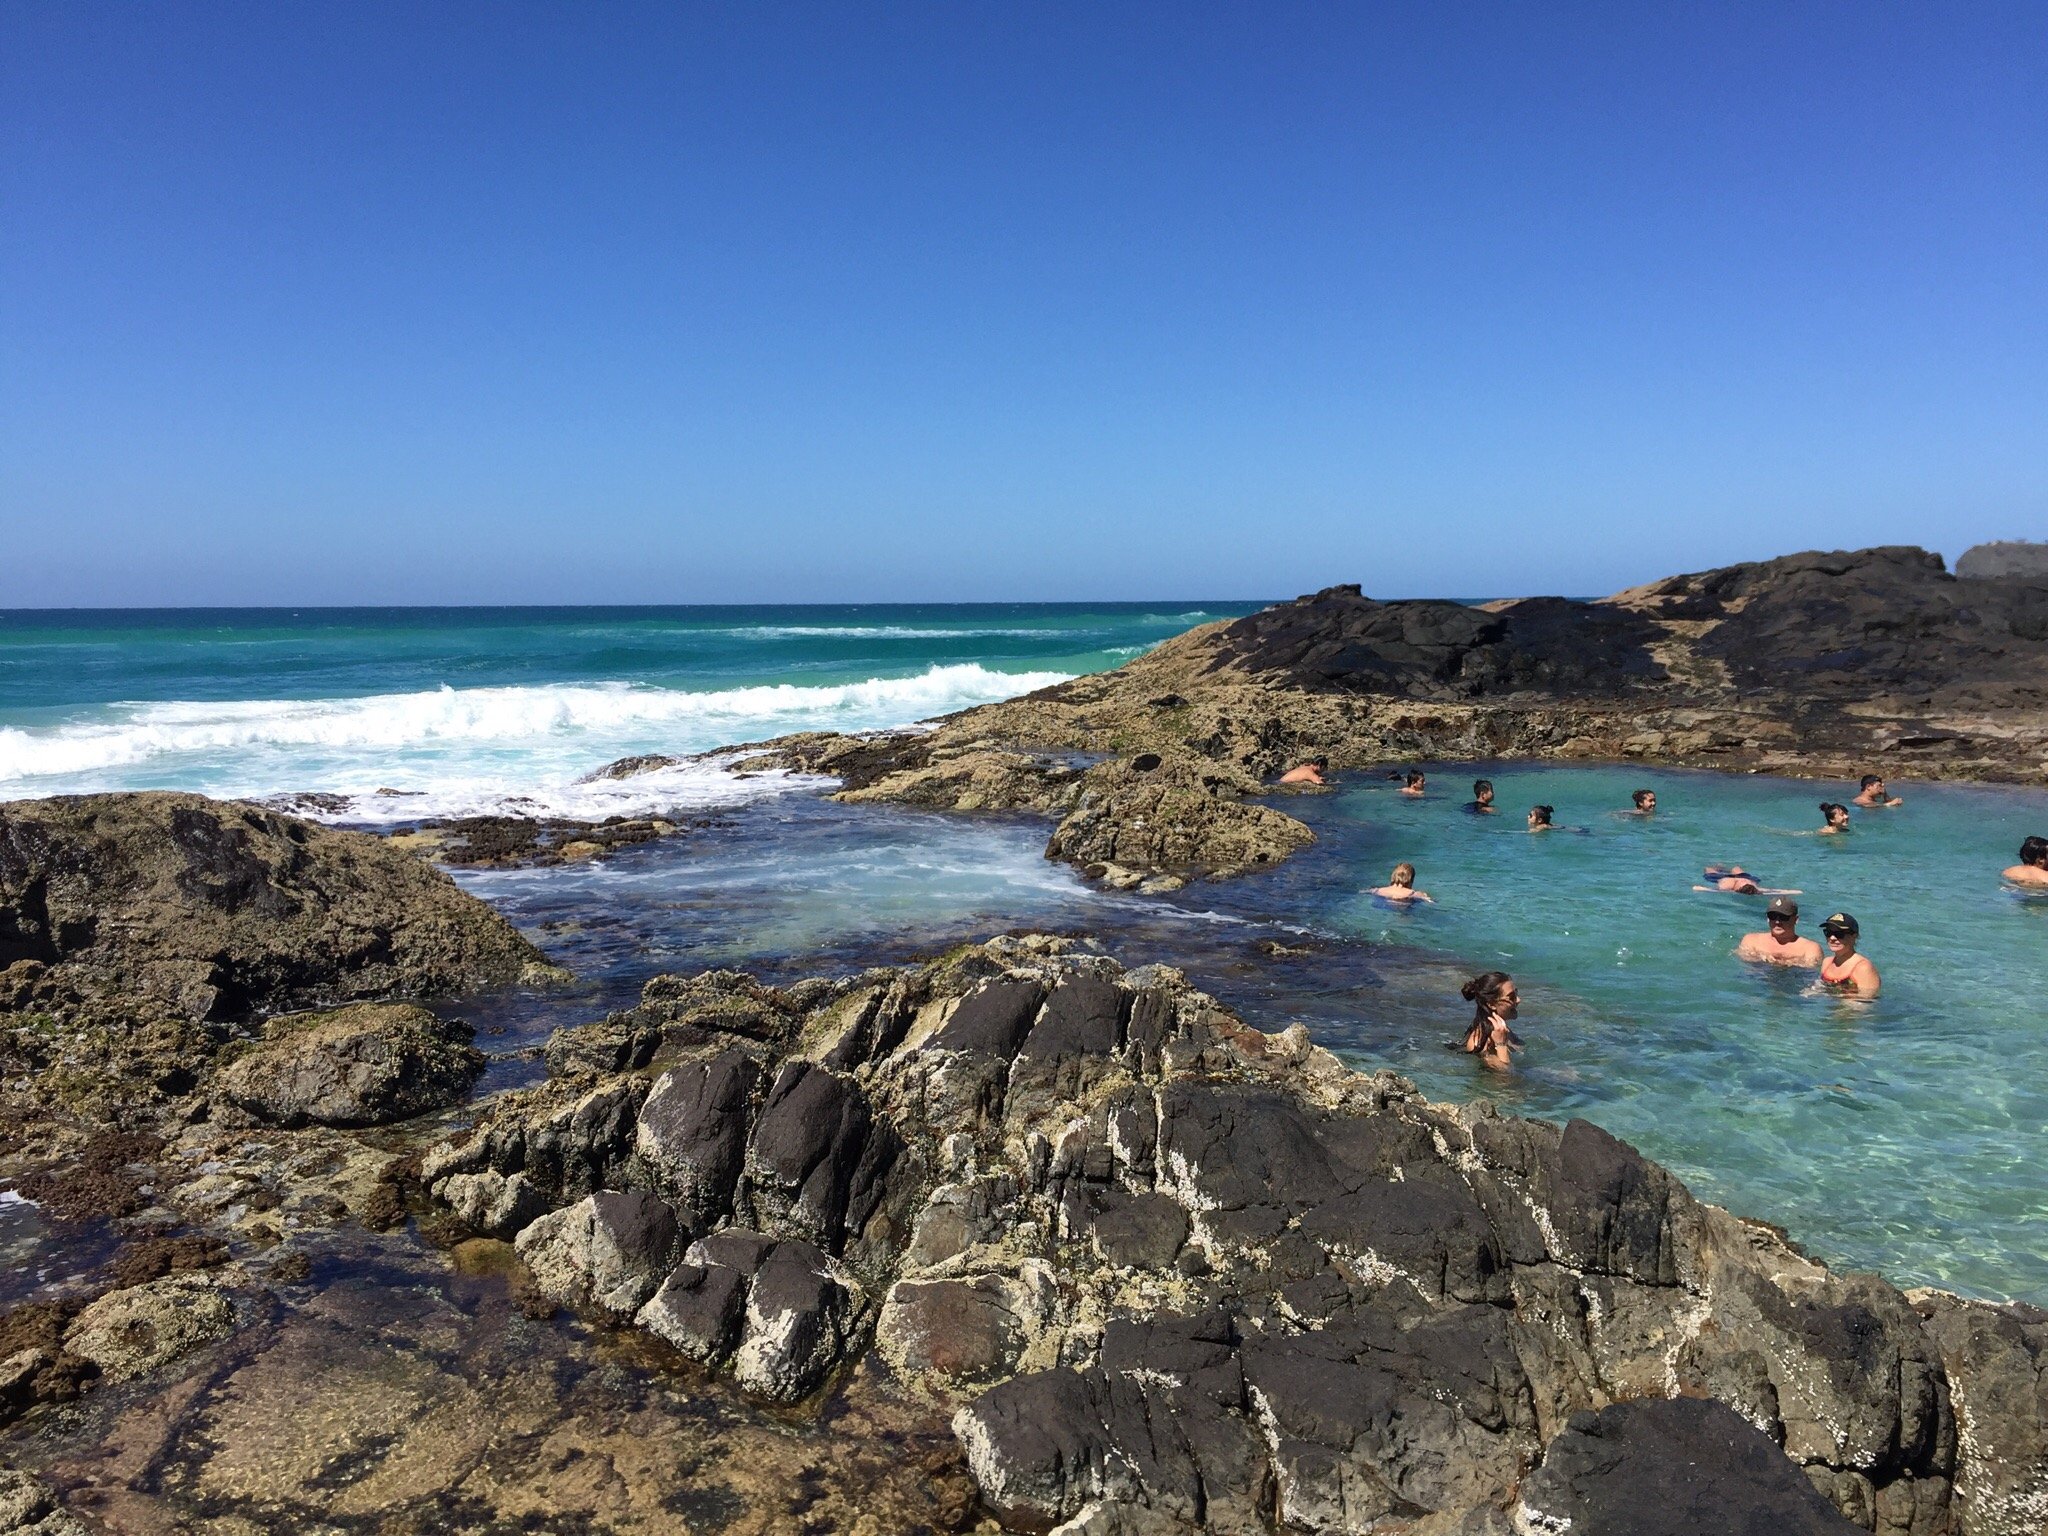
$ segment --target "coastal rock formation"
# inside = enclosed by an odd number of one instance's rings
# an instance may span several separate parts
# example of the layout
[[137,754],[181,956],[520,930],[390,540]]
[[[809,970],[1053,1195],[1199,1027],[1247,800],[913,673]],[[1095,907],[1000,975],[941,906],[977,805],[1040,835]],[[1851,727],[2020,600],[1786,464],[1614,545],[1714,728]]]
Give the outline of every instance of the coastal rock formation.
[[[1200,764],[1174,774],[1230,783],[1216,801],[1237,805],[1272,777],[1313,755],[1340,767],[1503,757],[1632,761],[1852,777],[1863,772],[2048,782],[2048,575],[1950,576],[1938,556],[1913,548],[1807,553],[1649,583],[1600,601],[1534,598],[1475,606],[1440,601],[1374,601],[1356,585],[1334,586],[1233,621],[1198,627],[1115,669],[936,721],[932,729],[859,738],[808,736],[765,745],[750,764],[786,766],[843,777],[842,799],[894,800],[956,810],[1030,810],[1070,818],[1093,791],[1130,777],[1143,761]],[[1145,876],[1238,873],[1273,859],[1244,859],[1245,847],[1264,848],[1274,858],[1310,840],[1306,828],[1229,811],[1209,820],[1164,817],[1155,796],[1097,794],[1085,828],[1066,828],[1049,851],[1083,864]],[[1076,772],[1078,754],[1114,760]]]
[[2041,1326],[2035,1314],[1898,1291],[1872,1276],[1830,1274],[1768,1229],[1696,1201],[1675,1177],[1585,1121],[1561,1127],[1426,1102],[1399,1076],[1351,1072],[1297,1029],[1261,1035],[1162,966],[1126,971],[1070,940],[991,940],[927,965],[778,991],[726,972],[651,984],[640,1008],[556,1038],[550,1082],[500,1098],[476,1127],[427,1154],[420,1175],[437,1197],[534,1257],[547,1292],[602,1318],[633,1314],[640,1328],[775,1401],[810,1398],[862,1361],[951,1422],[984,1503],[1009,1530],[1112,1533],[1412,1530],[1445,1533],[1686,1529],[1685,1512],[1716,1508],[1737,1528],[2006,1536],[2037,1532],[2048,1424],[2039,1413]]
[[179,1274],[105,1294],[84,1309],[66,1331],[65,1344],[70,1353],[92,1363],[104,1375],[116,1380],[145,1375],[233,1331],[233,1308],[225,1294],[203,1275]]
[[7,1006],[56,1012],[96,1002],[191,1021],[239,1018],[266,1010],[385,996],[442,994],[512,981],[547,968],[543,957],[490,908],[377,838],[325,827],[251,806],[169,791],[60,797],[0,804],[0,966],[6,966]]
[[1958,557],[1955,569],[1958,577],[1977,579],[2019,578],[2036,581],[2048,580],[2048,541],[1995,541],[1974,546]]
[[294,1128],[310,1123],[338,1126],[368,1126],[404,1119],[460,1101],[484,1066],[484,1057],[469,1044],[474,1032],[458,1021],[443,1020],[414,1004],[359,1004],[331,1012],[272,1021],[262,1042],[230,1063],[214,1080],[216,1093],[267,1123]]

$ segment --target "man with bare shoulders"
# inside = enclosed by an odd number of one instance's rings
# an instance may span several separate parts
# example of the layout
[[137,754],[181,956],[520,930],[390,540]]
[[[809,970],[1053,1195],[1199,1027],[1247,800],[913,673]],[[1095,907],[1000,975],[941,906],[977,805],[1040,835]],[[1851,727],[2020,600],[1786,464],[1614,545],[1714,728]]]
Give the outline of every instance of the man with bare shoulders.
[[1821,946],[1815,940],[1798,937],[1796,930],[1799,909],[1796,902],[1781,895],[1771,901],[1767,910],[1767,931],[1747,934],[1738,943],[1736,955],[1743,960],[1804,967],[1818,967],[1823,961]]
[[1305,784],[1313,786],[1325,786],[1328,781],[1325,776],[1328,766],[1328,758],[1317,756],[1291,768],[1281,776],[1277,782],[1282,785]]
[[1865,807],[1895,808],[1904,802],[1898,797],[1888,795],[1885,782],[1881,776],[1865,774],[1861,779],[1858,794],[1851,803]]
[[2023,841],[2019,851],[2020,863],[2003,871],[2003,879],[2016,886],[2031,889],[2048,891],[2048,837],[2030,836]]

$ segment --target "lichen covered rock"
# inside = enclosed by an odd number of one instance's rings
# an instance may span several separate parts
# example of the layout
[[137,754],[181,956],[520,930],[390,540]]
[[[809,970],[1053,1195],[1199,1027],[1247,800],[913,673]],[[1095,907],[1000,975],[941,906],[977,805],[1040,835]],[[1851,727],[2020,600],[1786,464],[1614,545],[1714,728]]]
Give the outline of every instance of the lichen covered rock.
[[474,1032],[458,1021],[444,1020],[413,1004],[361,1004],[326,1013],[274,1021],[262,1042],[230,1063],[215,1079],[214,1091],[263,1121],[288,1128],[305,1125],[370,1126],[404,1119],[459,1102],[483,1068],[485,1058],[469,1044]]

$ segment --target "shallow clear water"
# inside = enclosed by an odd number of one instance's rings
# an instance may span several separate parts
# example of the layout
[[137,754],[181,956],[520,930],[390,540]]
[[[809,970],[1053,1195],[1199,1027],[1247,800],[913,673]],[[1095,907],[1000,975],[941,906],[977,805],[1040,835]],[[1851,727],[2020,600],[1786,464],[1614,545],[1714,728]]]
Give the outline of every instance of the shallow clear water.
[[[1847,839],[1801,836],[1837,785],[1613,768],[1534,769],[1489,766],[1508,814],[1482,819],[1458,812],[1448,769],[1421,803],[1367,778],[1287,805],[1319,828],[1319,845],[1273,874],[1154,900],[1095,890],[1041,857],[1044,825],[835,807],[802,796],[747,810],[721,831],[591,868],[465,876],[590,981],[579,1000],[509,999],[476,1017],[497,1050],[535,1041],[557,1022],[624,1003],[651,972],[733,964],[783,978],[932,952],[959,939],[1020,926],[1094,933],[1128,963],[1167,958],[1267,1029],[1298,1020],[1359,1065],[1396,1067],[1437,1098],[1490,1097],[1511,1113],[1591,1118],[1675,1169],[1703,1196],[1779,1224],[1827,1260],[1976,1294],[2048,1300],[2048,904],[2018,900],[1997,879],[2025,833],[2048,828],[2048,794],[1984,788],[1904,785],[1904,808],[1860,813]],[[1731,955],[1738,936],[1761,927],[1762,899],[1692,892],[1702,864],[1731,859],[1802,891],[1803,930],[1838,908],[1854,912],[1886,985],[1868,1004],[1820,994],[1810,973],[1744,965]],[[1514,1073],[1491,1073],[1450,1048],[1470,1014],[1456,987],[1472,971],[1500,967],[1523,983],[1526,1055]],[[1400,858],[1416,862],[1436,905],[1402,912],[1359,892]],[[1651,822],[1611,814],[1641,784],[1658,788],[1661,810]],[[1519,813],[1534,799],[1554,804],[1565,831],[1529,835]],[[508,1060],[499,1081],[535,1070]]]

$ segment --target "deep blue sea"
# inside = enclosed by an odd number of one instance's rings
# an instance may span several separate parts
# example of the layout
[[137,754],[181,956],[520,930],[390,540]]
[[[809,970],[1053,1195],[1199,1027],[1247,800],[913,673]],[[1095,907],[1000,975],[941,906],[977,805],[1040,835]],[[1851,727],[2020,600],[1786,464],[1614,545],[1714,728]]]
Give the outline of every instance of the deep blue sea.
[[[1296,1020],[1355,1063],[1401,1069],[1437,1098],[1489,1097],[1514,1113],[1593,1119],[1676,1169],[1705,1197],[1784,1226],[1819,1257],[1913,1282],[2048,1304],[2048,906],[2005,888],[1998,876],[2028,833],[2048,834],[2048,792],[1894,781],[1904,806],[1856,813],[1847,837],[1815,838],[1819,799],[1849,799],[1845,784],[1596,766],[1429,764],[1429,795],[1408,800],[1379,771],[1344,774],[1337,792],[1287,802],[1318,831],[1318,844],[1271,874],[1149,898],[1101,890],[1042,857],[1045,825],[1027,818],[965,818],[823,801],[816,780],[733,779],[707,764],[596,786],[581,777],[625,752],[686,753],[798,729],[892,726],[1117,664],[1175,632],[1253,605],[1187,601],[1149,605],[61,614],[0,615],[0,799],[97,788],[172,786],[241,795],[323,790],[353,797],[335,819],[373,823],[485,808],[527,813],[702,808],[710,825],[593,865],[459,875],[580,976],[580,991],[463,1001],[503,1084],[536,1070],[520,1048],[631,998],[651,973],[732,964],[782,978],[919,955],[963,938],[1024,926],[1093,933],[1130,964],[1165,959],[1269,1030]],[[1799,892],[1806,931],[1832,910],[1854,911],[1886,985],[1870,1003],[1823,996],[1810,976],[1735,961],[1735,940],[1762,925],[1762,900],[1692,890],[1702,866],[1733,860]],[[1514,1073],[1492,1073],[1450,1049],[1469,1012],[1456,988],[1473,971],[1500,967],[1522,982],[1527,1051]],[[1366,893],[1405,858],[1436,903],[1400,911]],[[1477,819],[1457,809],[1478,771],[1495,779],[1505,815]],[[1630,788],[1658,789],[1655,819],[1624,816]],[[1554,804],[1559,829],[1532,836],[1521,812]]]

